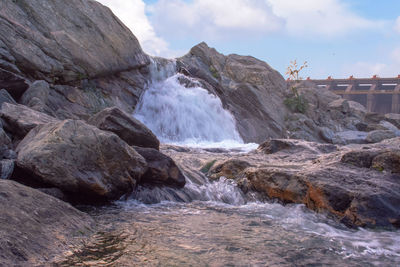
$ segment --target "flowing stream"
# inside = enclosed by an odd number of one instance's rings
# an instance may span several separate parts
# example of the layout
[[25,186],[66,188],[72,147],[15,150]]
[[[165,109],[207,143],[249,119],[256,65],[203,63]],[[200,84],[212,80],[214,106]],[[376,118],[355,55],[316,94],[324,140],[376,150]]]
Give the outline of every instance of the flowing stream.
[[[139,188],[128,201],[119,201],[110,206],[98,208],[92,207],[85,208],[96,220],[101,230],[82,246],[74,249],[61,265],[68,266],[221,266],[400,266],[400,232],[357,229],[349,229],[323,215],[311,212],[302,205],[283,205],[276,203],[267,203],[259,201],[256,195],[244,195],[234,182],[223,178],[211,184],[205,176],[196,180],[187,179],[187,185],[182,189],[160,188]],[[243,144],[235,126],[235,121],[232,115],[224,109],[220,100],[206,91],[194,80],[190,86],[183,86],[180,81],[191,79],[175,73],[173,61],[161,67],[154,61],[154,77],[153,82],[142,98],[134,117],[145,123],[163,142],[193,147],[218,147],[231,148],[230,153],[239,153],[255,147],[253,144]],[[238,147],[244,148],[241,152]]]

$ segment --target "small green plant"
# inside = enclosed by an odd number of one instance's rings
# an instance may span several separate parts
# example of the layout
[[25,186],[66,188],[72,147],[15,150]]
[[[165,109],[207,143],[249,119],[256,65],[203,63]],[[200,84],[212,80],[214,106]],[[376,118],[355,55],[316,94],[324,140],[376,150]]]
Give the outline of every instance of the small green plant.
[[211,160],[213,161],[208,162],[202,167],[200,171],[203,173],[208,173],[212,166],[215,164],[216,160]]
[[299,66],[298,65],[296,60],[292,61],[291,61],[289,66],[287,69],[286,75],[288,75],[289,82],[291,83],[291,87],[292,95],[288,97],[284,100],[284,104],[293,112],[305,113],[307,111],[308,107],[308,103],[306,98],[298,92],[298,90],[297,85],[298,81],[302,80],[302,77],[299,76],[300,71],[307,67],[308,67],[307,62],[304,62],[303,65]]
[[209,69],[213,77],[217,79],[220,79],[220,75],[217,69],[212,65],[209,67]]

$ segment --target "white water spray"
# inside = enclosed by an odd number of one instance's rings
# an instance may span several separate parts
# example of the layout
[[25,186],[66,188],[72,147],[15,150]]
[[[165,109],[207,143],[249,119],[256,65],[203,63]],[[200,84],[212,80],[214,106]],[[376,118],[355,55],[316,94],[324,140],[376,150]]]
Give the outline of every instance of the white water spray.
[[[235,120],[231,113],[223,108],[221,100],[201,87],[198,82],[182,74],[176,74],[175,69],[175,63],[171,61],[160,68],[160,63],[152,62],[152,82],[147,90],[142,97],[137,109],[134,115],[155,133],[161,142],[185,145],[205,145],[211,143],[220,143],[222,142],[237,146],[243,144],[243,142],[235,127]],[[181,84],[181,80],[189,81],[189,85],[185,86]]]

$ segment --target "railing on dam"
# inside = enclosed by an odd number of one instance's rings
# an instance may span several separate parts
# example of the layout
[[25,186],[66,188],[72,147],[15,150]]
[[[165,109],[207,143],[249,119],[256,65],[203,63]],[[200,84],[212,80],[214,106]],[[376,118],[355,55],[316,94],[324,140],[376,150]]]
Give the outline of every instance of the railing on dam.
[[347,79],[333,79],[329,76],[328,79],[313,79],[307,78],[307,80],[313,82],[319,87],[323,87],[347,99],[359,102],[365,106],[369,112],[388,113],[400,113],[400,74],[398,77],[390,78],[382,78],[375,76],[371,78],[355,78],[351,76]]

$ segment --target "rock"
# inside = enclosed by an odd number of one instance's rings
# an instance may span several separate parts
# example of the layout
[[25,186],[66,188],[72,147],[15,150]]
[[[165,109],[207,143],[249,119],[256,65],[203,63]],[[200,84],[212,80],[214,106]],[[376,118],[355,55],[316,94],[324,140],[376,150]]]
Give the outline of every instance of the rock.
[[38,188],[36,189],[44,193],[61,200],[67,202],[68,200],[68,198],[60,189],[56,188]]
[[0,179],[10,179],[11,176],[14,170],[14,164],[15,160],[7,159],[3,160],[0,160]]
[[327,166],[322,165],[306,170],[295,170],[287,168],[277,168],[247,169],[244,174],[251,184],[252,188],[259,192],[263,192],[268,197],[272,199],[278,199],[285,203],[303,203],[309,208],[321,212],[327,212],[349,226],[386,227],[398,227],[400,220],[400,207],[395,204],[400,202],[399,184],[392,176],[367,169],[362,170],[358,168],[355,169],[334,164]]
[[321,144],[291,139],[271,139],[259,145],[256,151],[266,154],[271,154],[283,151],[286,152],[290,151],[291,153],[300,152],[298,151],[304,152],[325,153],[329,153],[337,150],[337,146],[326,144]]
[[22,96],[20,100],[21,104],[25,105],[35,110],[40,112],[44,112],[45,106],[49,96],[50,89],[49,85],[46,81],[40,80],[41,81],[36,81],[31,84],[31,85],[28,89]]
[[217,180],[222,176],[229,179],[234,179],[240,175],[244,170],[252,166],[251,165],[251,164],[246,161],[235,159],[230,159],[219,163],[215,163],[211,168],[208,173],[208,177],[212,180]]
[[16,102],[13,98],[5,89],[1,89],[0,92],[0,108],[4,102],[5,103],[17,104]]
[[99,129],[113,132],[130,145],[132,146],[136,146],[153,148],[158,150],[160,142],[154,134],[143,124],[132,116],[127,114],[116,107],[107,108],[98,113],[89,119],[89,123],[99,128]]
[[395,126],[400,129],[400,114],[396,113],[388,113],[390,114],[385,114],[384,116],[384,120],[385,120],[391,123]]
[[339,132],[334,136],[333,141],[334,144],[346,145],[347,144],[363,144],[367,142],[366,140],[368,133],[360,131],[342,131],[344,132]]
[[374,113],[370,112],[372,113],[367,113],[365,117],[365,121],[370,124],[374,123],[377,124],[381,121],[385,119],[385,116],[382,114],[378,113]]
[[396,137],[395,133],[393,131],[387,130],[374,130],[376,131],[369,132],[366,138],[366,141],[369,143],[377,143],[383,141],[381,140],[390,139]]
[[371,167],[377,170],[382,171],[387,171],[393,173],[400,174],[400,150],[396,151],[391,151],[384,153],[382,153],[375,157],[371,163]]
[[144,158],[115,134],[101,130],[82,121],[69,120],[40,125],[34,129],[21,141],[16,150],[18,154],[17,166],[30,175],[26,177],[21,177],[28,181],[33,180],[46,187],[55,187],[60,189],[72,199],[78,202],[86,202],[109,201],[118,199],[123,195],[131,192],[147,168]]
[[148,167],[147,171],[145,172],[140,181],[141,184],[154,185],[165,185],[178,187],[182,187],[186,184],[185,177],[180,170],[173,160],[168,156],[163,154],[157,150],[152,148],[134,147],[139,154],[144,157],[147,163]]
[[[12,97],[18,100],[21,95],[25,92],[29,86],[29,82],[26,79],[19,75],[9,71],[0,68],[0,87],[1,89],[5,89]],[[4,29],[0,23],[0,31]],[[7,37],[9,33],[8,33],[3,37]]]
[[345,153],[342,157],[340,162],[345,163],[353,165],[362,168],[369,168],[372,166],[372,162],[374,158],[378,155],[379,155],[380,151],[372,150],[356,150]]
[[400,131],[396,126],[391,123],[387,121],[382,121],[378,124],[381,125],[383,127],[384,127],[385,130],[389,130],[393,132],[396,136],[400,136]]
[[245,142],[253,142],[260,143],[269,137],[274,138],[279,138],[283,136],[284,132],[284,120],[287,110],[283,102],[286,85],[284,78],[276,71],[271,68],[268,64],[264,62],[249,56],[230,55],[226,56],[219,53],[214,49],[209,47],[206,43],[200,43],[191,49],[189,53],[183,57],[177,59],[177,67],[185,73],[200,81],[204,88],[221,99],[223,106],[231,112],[236,119],[238,131]]
[[63,81],[79,80],[86,77],[92,77],[115,73],[132,69],[147,65],[149,61],[148,56],[143,53],[138,41],[127,27],[106,7],[95,1],[77,0],[64,1],[60,0],[54,1],[45,0],[40,2],[27,0],[7,1],[2,5],[0,28],[0,39],[15,60],[10,62],[23,72],[37,79],[44,78]]
[[68,204],[34,189],[30,188],[9,180],[0,180],[0,206],[3,207],[0,211],[1,230],[0,233],[0,261],[3,266],[42,266],[47,265],[51,259],[66,252],[71,245],[78,245],[84,237],[91,233],[91,226],[94,224],[92,219],[87,215],[79,211]]
[[320,137],[325,141],[329,143],[333,143],[334,137],[335,136],[334,132],[330,129],[326,127],[322,127],[319,132]]
[[39,125],[45,124],[51,122],[57,122],[58,120],[52,117],[40,112],[31,109],[23,105],[15,105],[7,103],[3,103],[0,112],[0,116],[5,122],[5,129],[16,136],[22,138],[32,129]]

